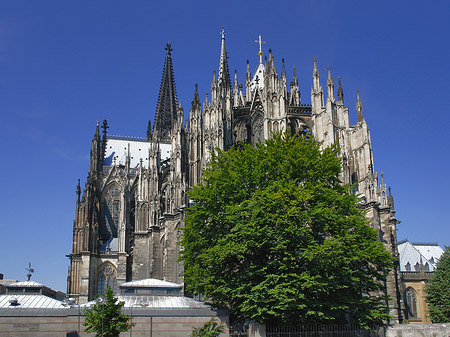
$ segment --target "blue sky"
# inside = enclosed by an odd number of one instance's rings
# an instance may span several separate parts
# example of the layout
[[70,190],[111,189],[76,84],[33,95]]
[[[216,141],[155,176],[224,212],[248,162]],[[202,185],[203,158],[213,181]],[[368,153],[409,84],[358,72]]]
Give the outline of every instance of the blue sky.
[[247,58],[253,73],[258,61],[258,45],[254,42],[260,33],[265,42],[264,53],[271,47],[279,73],[284,57],[289,81],[292,80],[292,67],[296,66],[303,103],[310,103],[313,57],[317,59],[322,85],[326,84],[327,67],[331,66],[333,78],[341,77],[345,103],[349,105],[352,123],[356,121],[356,89],[360,90],[365,116],[371,131],[375,168],[392,188],[398,220],[398,238],[418,242],[438,242],[441,246],[450,245],[449,195],[449,136],[450,114],[447,101],[450,96],[450,38],[450,3],[446,1],[225,1],[84,1],[31,1],[12,0],[0,2],[0,142],[4,144],[0,172],[3,187],[0,196],[0,272],[8,279],[25,280],[29,261],[36,269],[33,279],[60,290],[66,291],[68,259],[65,255],[71,253],[72,223],[75,213],[75,190],[78,178],[85,183],[89,166],[89,153],[97,119],[108,119],[110,134],[144,137],[149,119],[153,124],[167,41],[171,42],[178,97],[185,108],[185,118],[193,98],[194,86],[198,82],[202,102],[210,86],[213,69],[218,69],[221,26],[225,26],[230,69],[237,69],[239,82],[244,82]]

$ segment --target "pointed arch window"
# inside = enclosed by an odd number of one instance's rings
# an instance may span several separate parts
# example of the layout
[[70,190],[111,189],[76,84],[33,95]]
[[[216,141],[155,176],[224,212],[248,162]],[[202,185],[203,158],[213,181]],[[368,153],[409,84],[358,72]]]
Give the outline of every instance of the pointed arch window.
[[405,297],[407,316],[409,318],[417,318],[417,299],[415,290],[410,287],[406,289],[405,293]]
[[106,262],[99,267],[97,274],[97,292],[99,296],[103,294],[106,290],[108,286],[112,289],[114,293],[116,293],[117,287],[117,271],[115,267],[110,263]]
[[113,238],[117,238],[117,234],[119,222],[120,204],[120,192],[118,187],[116,184],[112,184],[106,191],[103,196],[102,211],[102,224],[101,228],[100,235],[103,241]]

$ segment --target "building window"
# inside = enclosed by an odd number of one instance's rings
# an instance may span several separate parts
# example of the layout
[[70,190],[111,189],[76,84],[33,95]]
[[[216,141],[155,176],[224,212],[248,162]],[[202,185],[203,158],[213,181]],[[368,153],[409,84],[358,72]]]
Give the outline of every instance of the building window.
[[413,288],[409,287],[405,292],[405,301],[406,306],[407,318],[411,319],[412,318],[417,318],[417,302],[415,290]]
[[106,192],[103,197],[102,222],[102,226],[100,235],[103,241],[109,240],[111,238],[117,238],[118,227],[119,223],[120,201],[120,193],[118,188],[116,185],[112,185]]
[[99,296],[103,294],[106,290],[108,286],[112,289],[114,293],[116,293],[117,285],[117,274],[116,269],[111,263],[107,262],[103,264],[102,264],[99,269],[97,275],[97,292]]

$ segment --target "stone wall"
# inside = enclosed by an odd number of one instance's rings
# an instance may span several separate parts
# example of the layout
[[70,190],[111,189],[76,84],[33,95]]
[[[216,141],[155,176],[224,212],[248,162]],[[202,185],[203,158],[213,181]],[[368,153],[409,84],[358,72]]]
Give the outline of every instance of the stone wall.
[[388,328],[386,333],[386,337],[414,337],[418,336],[425,337],[446,337],[450,336],[450,323],[448,324],[399,324],[393,325]]
[[[36,309],[0,310],[0,336],[9,337],[22,337],[26,336],[39,337],[54,337],[69,336],[71,337],[80,336],[86,337],[94,335],[83,332],[84,328],[83,324],[84,320],[83,310],[78,315],[78,308],[68,308],[66,309]],[[207,321],[214,317],[225,323],[227,328],[221,337],[228,337],[228,312],[224,310],[215,311],[204,309],[191,310],[187,309],[165,309],[159,310],[137,308],[133,310],[133,316],[132,320],[135,325],[132,331],[134,337],[152,336],[165,337],[185,337],[190,335],[194,327],[198,327]],[[130,336],[130,331],[121,334],[121,336]],[[129,309],[126,309],[126,313],[129,314]]]

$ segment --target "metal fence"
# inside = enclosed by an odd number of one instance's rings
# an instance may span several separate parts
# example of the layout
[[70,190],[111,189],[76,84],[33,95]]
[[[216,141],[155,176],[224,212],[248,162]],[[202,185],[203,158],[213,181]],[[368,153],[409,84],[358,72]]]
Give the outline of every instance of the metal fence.
[[322,325],[300,326],[274,326],[268,325],[266,328],[266,337],[385,337],[384,329],[382,328],[363,329],[358,326],[350,325]]
[[248,337],[249,333],[248,332],[248,324],[235,324],[231,326],[230,327],[229,332],[229,336],[232,337]]

